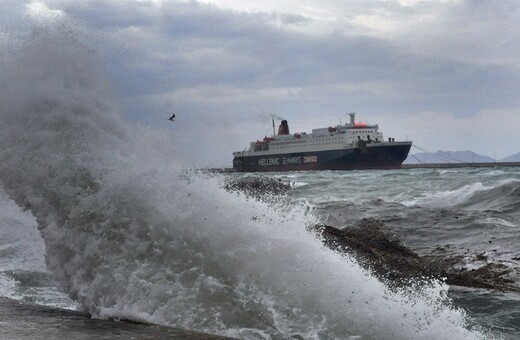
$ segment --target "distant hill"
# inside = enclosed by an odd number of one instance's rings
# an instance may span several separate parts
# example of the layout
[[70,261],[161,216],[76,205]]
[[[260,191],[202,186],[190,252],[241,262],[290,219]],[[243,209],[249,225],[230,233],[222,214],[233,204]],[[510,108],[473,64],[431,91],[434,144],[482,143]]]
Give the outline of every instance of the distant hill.
[[517,153],[500,160],[500,162],[520,162],[520,152]]
[[[439,150],[434,153],[410,153],[404,164],[431,163],[471,163],[490,162],[494,162],[494,159],[490,157],[478,154],[474,152],[468,150],[464,151],[443,151]],[[517,156],[520,157],[520,152]],[[516,155],[510,156],[512,157]]]

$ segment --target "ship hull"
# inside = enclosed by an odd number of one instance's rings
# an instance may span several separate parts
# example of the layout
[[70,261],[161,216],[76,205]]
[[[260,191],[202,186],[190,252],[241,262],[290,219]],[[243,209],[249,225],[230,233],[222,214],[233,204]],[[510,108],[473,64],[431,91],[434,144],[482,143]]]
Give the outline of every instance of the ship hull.
[[362,145],[355,148],[351,148],[293,153],[279,154],[249,155],[238,155],[234,157],[233,164],[234,171],[250,172],[289,171],[322,170],[346,170],[369,169],[398,169],[407,157],[412,144],[411,142],[396,142],[394,143],[377,143]]

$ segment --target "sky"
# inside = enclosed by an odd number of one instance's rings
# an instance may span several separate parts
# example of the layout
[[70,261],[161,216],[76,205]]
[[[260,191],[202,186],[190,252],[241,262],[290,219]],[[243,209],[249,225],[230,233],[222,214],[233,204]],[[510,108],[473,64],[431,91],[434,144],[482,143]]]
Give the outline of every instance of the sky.
[[[42,26],[66,20],[80,29],[87,44],[97,52],[107,78],[114,88],[125,116],[129,121],[171,134],[175,152],[191,166],[231,166],[232,152],[247,148],[250,142],[272,134],[271,117],[288,119],[291,132],[302,132],[347,122],[346,112],[356,112],[358,121],[377,124],[386,137],[411,140],[422,149],[451,151],[468,150],[500,159],[520,151],[520,1],[408,0],[288,0],[284,1],[222,0],[183,1],[155,0],[37,0],[2,0],[0,19],[0,46]],[[171,113],[176,113],[176,121],[167,125]],[[412,147],[412,154],[424,151]]]

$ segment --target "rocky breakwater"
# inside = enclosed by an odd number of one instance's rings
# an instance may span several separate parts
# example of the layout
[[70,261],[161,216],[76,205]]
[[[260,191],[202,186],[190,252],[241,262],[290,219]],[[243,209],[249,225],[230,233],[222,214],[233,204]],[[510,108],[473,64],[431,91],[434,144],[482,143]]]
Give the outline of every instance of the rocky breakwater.
[[[447,284],[466,287],[481,288],[503,291],[520,292],[520,284],[511,278],[510,274],[512,269],[500,263],[488,263],[475,269],[466,268],[463,257],[446,253],[438,248],[433,248],[424,255],[420,255],[404,245],[388,230],[382,222],[375,219],[363,219],[355,225],[341,229],[328,225],[318,225],[307,228],[321,239],[325,246],[339,252],[345,253],[355,258],[360,265],[391,285],[399,286],[414,282],[421,282],[426,283],[433,279],[444,280]],[[265,176],[252,175],[243,177],[232,177],[227,179],[224,185],[226,190],[244,192],[247,196],[266,201],[276,201],[292,191],[291,183],[283,180]]]
[[398,240],[394,238],[381,222],[373,219],[363,219],[356,225],[346,229],[340,230],[331,226],[315,226],[310,229],[319,235],[326,246],[332,249],[352,255],[365,268],[369,270],[377,276],[393,285],[401,285],[413,281],[427,281],[433,279],[442,280],[451,285],[507,291],[520,292],[520,288],[516,282],[507,276],[512,270],[501,263],[488,263],[476,269],[465,269],[463,258],[459,256],[451,256],[437,249],[432,249],[430,254],[421,256],[405,246]]

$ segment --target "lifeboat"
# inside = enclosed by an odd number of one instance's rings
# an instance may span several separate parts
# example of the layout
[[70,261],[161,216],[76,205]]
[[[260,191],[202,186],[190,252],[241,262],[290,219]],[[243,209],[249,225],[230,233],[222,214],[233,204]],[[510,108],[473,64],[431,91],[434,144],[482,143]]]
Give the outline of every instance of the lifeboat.
[[295,133],[294,136],[296,138],[301,138],[301,137],[300,133]]
[[274,138],[272,137],[264,137],[263,142],[268,142],[274,140]]
[[336,132],[337,129],[334,127],[329,127],[328,130],[330,132]]
[[365,123],[358,122],[360,123],[355,123],[354,126],[356,128],[366,128],[367,126],[367,124]]

